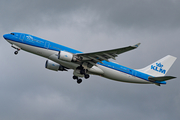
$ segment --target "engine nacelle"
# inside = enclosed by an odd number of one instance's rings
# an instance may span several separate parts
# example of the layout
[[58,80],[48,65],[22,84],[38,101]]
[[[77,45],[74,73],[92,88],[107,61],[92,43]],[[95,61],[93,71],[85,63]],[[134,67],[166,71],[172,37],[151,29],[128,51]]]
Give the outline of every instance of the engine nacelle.
[[59,61],[60,60],[69,61],[67,62],[71,62],[74,61],[72,62],[81,61],[83,58],[82,57],[75,55],[69,52],[63,51],[59,51],[58,56]]
[[65,71],[67,70],[62,66],[61,65],[49,60],[47,60],[45,64],[45,68],[55,71],[59,71],[58,70],[62,71],[66,70]]
[[58,59],[70,62],[73,60],[73,54],[65,51],[59,51],[58,55]]

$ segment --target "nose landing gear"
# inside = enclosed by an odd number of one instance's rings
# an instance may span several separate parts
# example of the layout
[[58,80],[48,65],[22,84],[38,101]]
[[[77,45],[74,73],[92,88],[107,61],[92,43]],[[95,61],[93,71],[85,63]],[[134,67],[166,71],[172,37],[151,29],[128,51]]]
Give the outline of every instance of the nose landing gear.
[[18,53],[18,51],[15,51],[14,54],[17,55]]
[[20,48],[17,46],[13,44],[12,44],[11,48],[12,47],[15,49],[17,50],[13,53],[16,55],[18,54],[18,51],[20,51]]

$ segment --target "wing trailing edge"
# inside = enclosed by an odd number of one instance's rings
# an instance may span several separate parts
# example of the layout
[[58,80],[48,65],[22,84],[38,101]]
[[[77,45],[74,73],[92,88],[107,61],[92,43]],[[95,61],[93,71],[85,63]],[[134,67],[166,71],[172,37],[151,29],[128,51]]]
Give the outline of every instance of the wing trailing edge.
[[75,55],[82,57],[80,58],[83,58],[82,62],[86,62],[91,64],[93,65],[97,63],[98,62],[102,63],[103,60],[104,62],[104,60],[108,62],[109,62],[109,59],[114,59],[115,61],[115,57],[119,56],[118,55],[123,53],[137,48],[138,46],[139,48],[140,43],[136,44],[135,45],[126,47],[120,48],[109,50],[101,51],[97,52],[85,53],[79,53]]

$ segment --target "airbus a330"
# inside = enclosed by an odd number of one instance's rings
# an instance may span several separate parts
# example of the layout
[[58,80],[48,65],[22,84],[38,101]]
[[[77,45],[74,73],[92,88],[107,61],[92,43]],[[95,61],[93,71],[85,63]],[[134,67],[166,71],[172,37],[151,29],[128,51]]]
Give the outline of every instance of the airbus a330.
[[165,76],[168,71],[177,58],[170,55],[168,55],[161,59],[151,64],[144,68],[140,69],[132,69],[110,61],[109,59],[115,59],[118,55],[123,53],[137,48],[141,43],[131,46],[114,49],[96,52],[86,53],[81,52],[50,41],[39,38],[29,34],[13,32],[12,33],[3,35],[4,39],[10,43],[12,47],[16,49],[14,53],[16,56],[20,50],[22,50],[44,57],[48,59],[45,63],[45,68],[55,71],[67,71],[70,69],[74,70],[73,75],[73,79],[77,80],[78,85],[82,82],[82,78],[88,79],[92,75],[97,75],[113,80],[123,82],[133,83],[146,84],[154,84],[159,86],[162,84],[166,84],[166,81],[177,77],[169,76]]

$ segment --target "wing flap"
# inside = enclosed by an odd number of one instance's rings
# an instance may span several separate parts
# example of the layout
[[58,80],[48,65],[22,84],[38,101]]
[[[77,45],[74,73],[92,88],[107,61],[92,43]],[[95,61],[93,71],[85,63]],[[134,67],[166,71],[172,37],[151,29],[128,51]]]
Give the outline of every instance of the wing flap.
[[114,58],[118,56],[118,55],[128,51],[132,50],[136,48],[141,44],[139,42],[138,44],[131,46],[121,48],[109,50],[97,52],[87,53],[80,53],[76,54],[76,55],[81,57],[82,58],[82,62],[87,62],[91,64],[91,63],[95,63],[100,62],[101,64],[101,61],[105,61],[104,60],[109,62],[108,58],[109,59],[116,59]]

